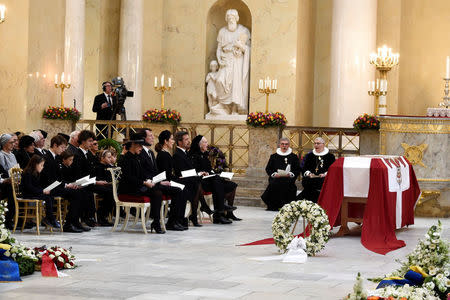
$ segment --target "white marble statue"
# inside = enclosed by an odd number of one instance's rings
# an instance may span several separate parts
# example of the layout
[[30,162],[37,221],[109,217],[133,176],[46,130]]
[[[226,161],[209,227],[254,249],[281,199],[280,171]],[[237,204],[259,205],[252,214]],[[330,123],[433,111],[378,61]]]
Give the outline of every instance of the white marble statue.
[[206,117],[210,116],[244,115],[246,116],[248,112],[249,68],[250,64],[250,32],[245,26],[238,24],[239,18],[237,10],[233,9],[229,9],[226,13],[225,19],[228,25],[220,29],[217,37],[218,45],[216,53],[219,69],[215,77],[215,87],[217,104],[210,106],[210,112]]

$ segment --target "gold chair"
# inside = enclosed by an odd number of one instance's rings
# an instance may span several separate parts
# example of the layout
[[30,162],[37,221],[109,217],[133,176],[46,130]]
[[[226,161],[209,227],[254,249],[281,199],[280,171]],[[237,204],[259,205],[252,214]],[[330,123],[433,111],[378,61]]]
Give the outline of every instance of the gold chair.
[[116,211],[115,222],[112,231],[115,231],[119,222],[120,216],[120,210],[122,206],[125,209],[126,215],[121,231],[124,231],[127,226],[130,214],[130,208],[132,207],[136,208],[136,218],[140,215],[141,219],[142,228],[145,234],[147,234],[146,223],[146,211],[150,211],[150,198],[146,196],[142,196],[122,195],[118,196],[118,186],[119,182],[122,172],[120,167],[108,168],[111,173],[112,177],[113,195],[116,205]]
[[[23,231],[27,220],[35,219],[37,235],[40,235],[39,226],[41,222],[43,211],[43,201],[38,199],[25,199],[21,198],[21,193],[20,186],[22,174],[22,169],[14,167],[9,170],[9,173],[11,180],[14,202],[15,202],[15,212],[13,233],[15,232],[19,218],[23,218],[23,223],[21,229],[22,233]],[[21,208],[20,204],[24,204]]]

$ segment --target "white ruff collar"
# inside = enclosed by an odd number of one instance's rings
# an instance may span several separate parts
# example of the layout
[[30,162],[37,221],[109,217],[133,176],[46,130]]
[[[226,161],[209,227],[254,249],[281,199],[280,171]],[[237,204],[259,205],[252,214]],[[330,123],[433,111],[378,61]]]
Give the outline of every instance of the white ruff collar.
[[289,147],[287,151],[283,153],[280,148],[277,148],[276,152],[277,154],[282,156],[286,156],[292,153],[292,149],[290,148]]
[[321,153],[317,153],[314,148],[313,151],[312,151],[314,155],[319,156],[323,156],[329,153],[329,149],[326,147],[324,147],[324,149]]

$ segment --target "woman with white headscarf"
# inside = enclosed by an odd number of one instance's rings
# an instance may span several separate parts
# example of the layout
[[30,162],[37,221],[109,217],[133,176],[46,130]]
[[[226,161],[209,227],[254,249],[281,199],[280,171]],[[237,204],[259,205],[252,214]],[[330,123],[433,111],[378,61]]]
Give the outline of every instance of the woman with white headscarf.
[[0,136],[0,149],[1,147],[0,156],[0,165],[7,171],[18,164],[15,156],[12,152],[14,148],[14,144],[15,142],[12,135],[10,134],[4,134]]

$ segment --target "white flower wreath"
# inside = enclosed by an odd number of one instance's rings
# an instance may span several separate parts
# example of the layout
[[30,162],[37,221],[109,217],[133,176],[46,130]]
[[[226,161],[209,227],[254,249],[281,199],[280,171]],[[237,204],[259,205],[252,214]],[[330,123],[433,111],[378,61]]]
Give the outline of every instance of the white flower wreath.
[[313,256],[324,248],[326,243],[330,237],[330,232],[331,228],[329,224],[328,217],[324,210],[319,205],[307,200],[302,200],[298,201],[293,201],[290,203],[283,206],[275,217],[272,223],[272,230],[275,243],[283,253],[287,250],[287,247],[294,237],[291,231],[292,224],[297,221],[300,217],[304,217],[310,226],[310,235],[305,238],[306,244],[306,252],[309,256]]

